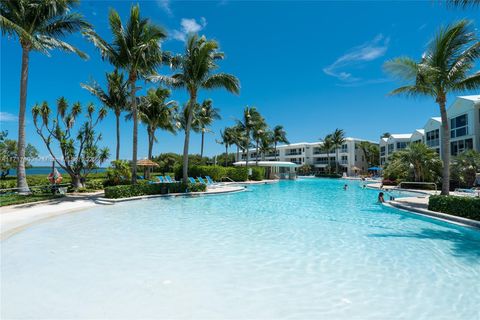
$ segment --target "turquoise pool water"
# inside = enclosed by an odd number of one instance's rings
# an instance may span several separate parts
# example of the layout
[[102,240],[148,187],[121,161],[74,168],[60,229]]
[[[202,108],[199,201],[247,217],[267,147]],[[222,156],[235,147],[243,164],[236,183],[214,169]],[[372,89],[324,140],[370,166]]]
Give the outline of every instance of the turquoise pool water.
[[342,191],[343,182],[317,179],[308,180],[250,187],[251,192],[209,197],[146,200],[100,207],[83,212],[69,214],[37,224],[1,242],[1,318],[68,319],[88,318],[133,319],[145,318],[178,319],[467,319],[480,319],[480,232],[376,205],[377,192],[363,189],[355,182],[349,182],[349,191]]

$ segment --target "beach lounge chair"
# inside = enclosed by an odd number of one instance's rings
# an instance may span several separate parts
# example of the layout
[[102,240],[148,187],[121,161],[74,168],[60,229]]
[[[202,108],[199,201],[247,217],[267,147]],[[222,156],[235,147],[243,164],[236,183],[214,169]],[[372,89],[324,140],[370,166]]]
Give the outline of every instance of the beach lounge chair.
[[167,174],[165,177],[166,182],[170,183],[174,183],[176,181],[169,176]]
[[192,183],[196,183],[195,179],[192,177],[188,177],[189,182]]
[[209,185],[210,184],[215,184],[215,183],[211,177],[209,176],[207,176],[205,177]]
[[474,188],[467,189],[463,188],[459,188],[455,189],[455,192],[461,193],[474,196],[480,196],[480,189],[476,188],[478,187],[472,187]]
[[200,182],[202,184],[208,185],[207,181],[206,183],[205,180],[201,177],[197,177],[198,182]]
[[163,176],[157,176],[157,180],[161,183],[166,183],[167,182],[164,178]]

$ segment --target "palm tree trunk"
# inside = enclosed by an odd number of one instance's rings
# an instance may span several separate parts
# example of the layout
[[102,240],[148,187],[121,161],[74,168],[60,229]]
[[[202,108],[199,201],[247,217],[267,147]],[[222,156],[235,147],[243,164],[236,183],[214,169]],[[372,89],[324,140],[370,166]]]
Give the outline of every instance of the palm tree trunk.
[[[250,139],[247,137],[249,137],[249,133],[247,130],[246,136],[247,134],[246,145],[246,167],[248,170],[249,158],[249,151]],[[248,178],[247,179],[248,181]]]
[[183,155],[183,181],[184,183],[188,183],[188,161],[189,143],[191,126],[193,119],[193,115],[194,107],[196,104],[196,92],[191,92],[190,94],[189,109],[186,127],[185,130],[185,137]]
[[276,154],[277,148],[277,141],[275,141],[274,144],[274,158],[276,162],[277,160],[277,152]]
[[228,145],[226,145],[226,150],[225,148],[226,152],[225,155],[226,153],[225,162],[225,167],[229,166],[228,165]]
[[[152,158],[152,153],[154,141],[154,131],[150,128],[148,128],[148,140],[149,138],[148,145],[148,160],[151,160]],[[145,178],[149,178],[150,176],[150,168],[146,168],[145,174]]]
[[120,113],[116,113],[115,115],[116,117],[116,158],[117,162],[119,160],[120,146]]
[[205,132],[204,130],[206,129],[202,128],[201,137],[201,154],[200,152],[201,158],[203,158],[204,146],[204,138]]
[[134,71],[130,75],[131,101],[131,109],[133,116],[133,136],[132,159],[132,184],[137,184],[137,157],[138,135],[138,119],[136,99],[135,93],[136,91],[135,85],[136,79],[136,75]]
[[29,194],[30,192],[26,178],[25,161],[25,150],[26,146],[25,127],[25,116],[26,108],[27,90],[28,78],[29,56],[29,52],[30,48],[26,45],[22,45],[22,62],[21,69],[20,92],[20,97],[18,133],[17,152],[18,161],[17,168],[17,186],[19,193],[24,194]]
[[256,144],[256,166],[258,166],[259,154],[258,156],[259,148],[259,142],[257,139]]
[[329,152],[327,150],[327,159],[328,173],[331,174],[331,168],[329,156]]
[[446,109],[446,100],[443,95],[443,98],[437,99],[439,104],[441,116],[442,124],[441,126],[442,130],[442,135],[441,139],[442,145],[442,160],[443,164],[442,175],[442,188],[441,195],[449,195],[450,183],[450,133],[449,126]]
[[339,152],[337,147],[336,152],[336,162],[335,160],[336,172],[338,175],[339,171]]

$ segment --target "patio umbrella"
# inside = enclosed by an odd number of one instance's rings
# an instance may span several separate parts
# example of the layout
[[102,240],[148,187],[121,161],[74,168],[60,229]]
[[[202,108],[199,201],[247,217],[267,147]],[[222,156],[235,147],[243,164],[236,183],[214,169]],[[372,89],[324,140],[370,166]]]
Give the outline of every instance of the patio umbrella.
[[371,167],[367,169],[370,171],[378,171],[383,170],[381,168],[377,167]]
[[159,165],[155,162],[148,159],[142,159],[137,161],[137,166],[138,166],[144,167],[144,172],[145,178],[148,178],[150,176],[150,172],[149,168],[154,167],[158,167]]

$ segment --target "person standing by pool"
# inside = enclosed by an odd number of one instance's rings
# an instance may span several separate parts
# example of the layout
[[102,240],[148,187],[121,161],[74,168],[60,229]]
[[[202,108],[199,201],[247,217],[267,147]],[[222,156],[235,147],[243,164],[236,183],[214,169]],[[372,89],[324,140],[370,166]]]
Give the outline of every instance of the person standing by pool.
[[384,193],[382,192],[380,192],[378,196],[378,201],[379,203],[383,203],[385,202],[384,197]]

